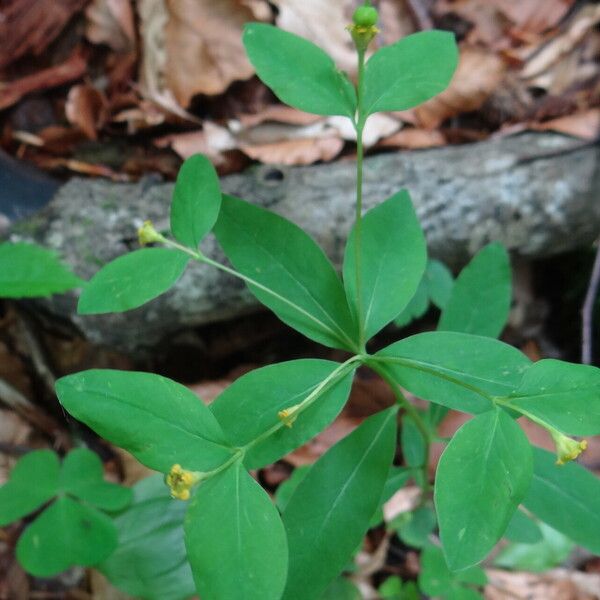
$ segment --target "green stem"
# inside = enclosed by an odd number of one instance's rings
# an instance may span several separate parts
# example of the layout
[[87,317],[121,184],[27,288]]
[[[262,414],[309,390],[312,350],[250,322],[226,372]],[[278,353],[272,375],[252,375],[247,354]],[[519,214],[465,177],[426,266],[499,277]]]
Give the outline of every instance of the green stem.
[[167,246],[178,250],[188,255],[193,259],[199,262],[207,264],[244,281],[246,283],[268,294],[292,308],[321,327],[327,330],[339,340],[341,344],[358,353],[360,352],[355,343],[345,332],[334,323],[336,330],[335,330],[307,311],[290,300],[251,278],[229,267],[211,259],[200,252],[187,247],[165,237],[161,236],[160,242]]
[[365,49],[357,49],[358,57],[357,111],[357,119],[355,125],[357,140],[357,163],[356,186],[356,209],[354,235],[356,291],[359,333],[359,344],[361,352],[365,352],[366,337],[364,317],[363,312],[362,289],[361,262],[362,224],[363,178],[363,166],[364,156],[363,135],[366,119],[363,113],[364,79]]
[[408,416],[412,419],[422,436],[425,444],[425,451],[424,462],[422,466],[422,501],[425,501],[430,488],[429,479],[429,470],[430,452],[432,437],[431,433],[421,416],[416,409],[405,397],[401,389],[392,376],[384,366],[373,362],[368,362],[368,365],[386,381],[393,391],[398,403],[405,411]]
[[[345,376],[346,376],[351,369],[355,368],[353,363],[361,361],[365,358],[357,355],[352,357],[345,362],[341,364],[312,391],[298,406],[295,412],[298,416],[307,409],[323,394],[332,386]],[[260,443],[281,429],[286,426],[283,421],[279,421],[268,430],[246,444],[240,449],[244,452]]]

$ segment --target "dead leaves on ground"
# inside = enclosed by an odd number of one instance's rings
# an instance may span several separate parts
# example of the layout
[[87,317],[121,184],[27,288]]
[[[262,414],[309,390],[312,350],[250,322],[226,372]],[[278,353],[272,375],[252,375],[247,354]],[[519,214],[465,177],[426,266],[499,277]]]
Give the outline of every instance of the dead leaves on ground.
[[[314,117],[279,105],[256,78],[242,48],[241,33],[245,21],[265,21],[312,40],[332,55],[339,67],[355,77],[356,58],[344,24],[350,21],[356,0],[219,0],[59,0],[50,12],[30,0],[8,0],[1,9],[0,38],[7,40],[0,62],[1,143],[10,151],[35,160],[39,164],[78,168],[84,162],[77,152],[84,140],[123,140],[141,148],[122,162],[120,175],[135,177],[151,165],[171,176],[173,160],[159,158],[172,150],[182,158],[199,151],[209,155],[224,173],[238,170],[250,161],[296,165],[331,160],[354,149],[352,126],[340,119]],[[600,7],[597,3],[568,0],[436,0],[424,4],[400,0],[379,0],[382,30],[377,42],[387,44],[429,25],[454,31],[461,45],[461,63],[448,91],[412,111],[371,118],[365,144],[372,148],[423,148],[511,133],[522,129],[552,130],[589,140],[597,138],[600,103]],[[29,96],[40,93],[49,94],[56,117],[52,149],[46,143],[47,131],[12,126],[9,109]],[[56,133],[62,127],[65,134],[65,147],[61,155]],[[149,145],[155,148],[151,162],[139,157]],[[87,171],[101,173],[107,170],[90,167]],[[70,130],[81,136],[76,144]]]

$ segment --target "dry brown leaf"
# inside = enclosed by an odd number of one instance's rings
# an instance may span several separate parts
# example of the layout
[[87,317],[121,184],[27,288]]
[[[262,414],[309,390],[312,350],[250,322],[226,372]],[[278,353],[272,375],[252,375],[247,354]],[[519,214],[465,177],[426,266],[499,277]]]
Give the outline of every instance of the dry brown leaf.
[[351,433],[354,429],[360,425],[362,419],[347,416],[343,410],[341,415],[334,422],[334,423],[306,444],[285,457],[285,460],[295,467],[312,464],[330,448],[336,443]]
[[[366,123],[363,134],[363,140],[364,146],[368,148],[374,146],[380,139],[391,135],[399,130],[402,124],[399,120],[390,115],[381,113],[377,113],[369,117]],[[331,126],[338,131],[342,138],[351,141],[356,141],[356,131],[350,120],[344,117],[339,117],[329,117],[326,122]]]
[[294,139],[271,143],[255,145],[241,145],[239,149],[248,156],[265,164],[298,165],[307,165],[319,161],[330,161],[340,153],[344,145],[344,141],[336,137],[314,138]]
[[142,42],[142,52],[139,77],[140,85],[140,91],[143,96],[168,113],[175,115],[193,122],[197,120],[179,105],[171,90],[166,87],[165,73],[167,58],[165,47],[165,32],[169,17],[166,6],[165,0],[138,0],[137,5],[140,22],[140,34]]
[[556,26],[567,13],[574,4],[576,0],[493,0],[491,4],[494,4],[520,29],[535,33],[541,33]]
[[65,106],[65,113],[69,122],[76,126],[85,134],[88,139],[95,140],[98,138],[97,132],[104,126],[108,115],[106,99],[102,93],[91,85],[84,84],[74,86],[70,89]]
[[[14,412],[10,410],[0,410],[0,442],[10,446],[21,446],[26,444],[32,432],[32,427],[23,419]],[[14,465],[16,461],[15,457],[10,457],[6,454],[0,452],[0,485],[7,481],[10,470]]]
[[486,569],[489,582],[485,589],[485,600],[505,600],[509,598],[517,600],[600,600],[600,575],[575,572],[564,569],[558,569],[540,574],[521,572],[511,572],[494,569]]
[[232,149],[234,149],[237,145],[235,138],[227,128],[215,124],[209,121],[204,122],[202,130],[185,133],[168,135],[154,140],[154,144],[159,147],[170,147],[180,156],[185,159],[195,154],[200,153],[205,154],[218,167],[226,161],[222,153]]
[[9,82],[0,82],[0,110],[11,106],[30,93],[58,86],[81,78],[85,73],[87,69],[87,63],[79,49],[76,49],[67,60],[56,66],[45,69],[28,76]]
[[271,104],[261,111],[254,114],[244,114],[237,116],[243,127],[253,127],[266,122],[275,122],[284,123],[292,125],[309,125],[319,121],[323,118],[321,116],[303,112],[291,107],[281,104]]
[[418,506],[421,496],[421,489],[417,486],[405,486],[396,492],[383,506],[383,512],[386,523],[390,522],[400,514],[414,510]]
[[446,145],[446,140],[443,134],[438,130],[433,130],[411,127],[406,127],[393,135],[380,140],[378,147],[392,147],[412,149],[422,149]]
[[356,2],[352,0],[330,0],[326,2],[319,0],[274,0],[273,2],[280,11],[276,21],[277,25],[283,29],[309,39],[327,52],[341,69],[351,73],[355,73],[357,64],[356,53],[351,38],[343,25],[350,23],[353,11],[356,7]]
[[70,19],[85,6],[88,0],[53,0],[50,4],[36,0],[4,0],[0,5],[0,38],[2,48],[0,54],[0,69],[5,67],[17,59],[27,54],[40,55],[59,34]]
[[134,14],[130,0],[93,0],[86,10],[86,37],[94,44],[105,44],[118,53],[127,53],[133,51],[136,46],[136,35],[134,21]]
[[581,9],[570,22],[564,33],[559,36],[554,37],[528,60],[521,73],[523,79],[531,79],[541,74],[559,61],[583,40],[588,33],[596,24],[600,22],[600,5],[588,5]]
[[539,131],[554,131],[586,140],[594,141],[600,136],[600,108],[596,108],[580,112],[544,122],[531,124],[529,128]]
[[446,119],[461,113],[478,110],[502,81],[506,67],[502,60],[494,53],[475,47],[468,46],[461,49],[460,59],[457,71],[450,85],[443,93],[415,109],[415,113],[420,124],[426,128],[433,129],[439,126]]
[[249,79],[255,71],[246,57],[242,42],[243,24],[255,18],[253,11],[239,0],[167,0],[168,18],[166,33],[166,69],[165,76],[168,86],[181,106],[187,107],[195,94],[215,95],[224,92],[233,81]]
[[380,0],[379,5],[379,10],[380,18],[379,27],[381,30],[381,37],[384,45],[388,45],[396,42],[401,38],[414,32],[415,26],[406,2],[395,0]]

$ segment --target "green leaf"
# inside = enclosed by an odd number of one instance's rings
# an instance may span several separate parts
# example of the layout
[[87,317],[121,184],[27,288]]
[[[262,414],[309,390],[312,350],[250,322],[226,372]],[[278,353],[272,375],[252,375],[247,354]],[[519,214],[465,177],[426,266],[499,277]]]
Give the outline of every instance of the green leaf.
[[362,600],[362,595],[355,585],[347,579],[343,577],[339,577],[332,582],[319,600]]
[[55,496],[59,489],[59,479],[60,467],[57,455],[49,450],[37,450],[26,454],[18,461],[11,472],[9,481],[0,488],[0,526],[5,526],[36,510]]
[[429,259],[425,276],[428,288],[429,295],[432,301],[439,309],[443,309],[450,299],[454,285],[454,281],[451,271],[442,263],[434,259]]
[[61,378],[56,385],[56,390],[61,403],[70,414],[91,428],[102,437],[128,451],[149,468],[168,473],[173,464],[181,464],[184,469],[204,471],[214,469],[231,457],[233,450],[228,444],[218,423],[210,411],[195,394],[182,385],[163,377],[148,373],[107,370],[89,370]]
[[279,485],[275,493],[276,504],[281,513],[284,511],[290,499],[298,486],[308,473],[310,469],[310,465],[304,465],[296,468],[294,470],[288,479]]
[[144,248],[119,257],[106,265],[94,275],[84,288],[79,299],[78,314],[101,314],[127,311],[138,307],[167,291],[182,275],[189,259],[184,253],[164,248]]
[[178,241],[187,246],[195,249],[207,233],[211,230],[217,219],[221,204],[221,194],[219,178],[212,164],[205,156],[198,154],[186,159],[178,174],[173,194],[171,209],[171,229],[174,236]]
[[543,572],[558,566],[564,562],[571,553],[575,544],[565,536],[544,523],[540,523],[540,540],[536,543],[514,543],[504,547],[494,561],[494,565],[505,568],[538,572]]
[[391,466],[387,479],[385,483],[379,505],[369,524],[369,528],[375,527],[384,521],[383,506],[387,501],[391,499],[393,495],[403,487],[414,474],[413,470],[405,467],[401,467]]
[[512,516],[528,490],[532,475],[532,465],[531,450],[527,438],[517,423],[504,410],[496,409],[477,416],[465,424],[455,435],[443,453],[438,466],[435,485],[435,501],[440,527],[440,535],[447,562],[452,570],[461,570],[476,564],[486,556],[505,532]]
[[531,365],[531,361],[517,349],[494,339],[452,332],[428,332],[406,338],[379,351],[376,355],[400,385],[422,398],[460,411],[478,413],[493,408],[492,396],[506,395],[517,387],[526,369]]
[[501,244],[493,243],[482,249],[463,270],[456,280],[450,297],[442,313],[438,327],[439,331],[454,331],[492,337],[498,337],[507,322],[510,307],[512,291],[510,263],[507,251]]
[[600,480],[592,473],[576,463],[570,463],[560,466],[555,465],[556,457],[551,453],[534,446],[534,473],[532,483],[523,505],[540,519],[595,554],[600,554]]
[[466,589],[463,584],[482,586],[487,583],[487,577],[484,571],[478,567],[473,567],[456,573],[450,572],[441,549],[435,546],[430,545],[421,553],[421,570],[418,581],[420,589],[427,595],[446,598],[459,598],[462,591]]
[[61,293],[82,286],[85,282],[76,276],[60,262],[55,253],[38,246],[26,243],[0,243],[0,298],[15,298],[48,296],[52,294]]
[[428,545],[429,541],[429,537],[435,528],[437,523],[435,512],[427,506],[423,506],[408,514],[408,519],[397,528],[398,537],[407,545],[416,548],[422,548]]
[[356,265],[356,232],[355,227],[350,234],[345,251],[343,270],[346,292],[355,320],[359,321],[359,312],[362,313],[362,322],[367,340],[401,313],[416,292],[424,272],[427,260],[425,239],[408,192],[402,191],[367,212],[362,221],[360,253],[360,301],[357,292]]
[[566,434],[583,436],[600,434],[600,370],[596,367],[571,363],[550,359],[545,359],[536,362],[526,371],[520,384],[507,398],[516,410],[522,410],[539,418]]
[[109,556],[117,546],[117,529],[109,517],[84,504],[80,504],[67,496],[63,496],[54,501],[25,531],[18,541],[16,548],[16,555],[19,562],[27,572],[37,577],[51,577],[75,565],[90,566],[97,564]]
[[505,539],[521,544],[534,544],[542,540],[542,533],[537,522],[527,515],[521,510],[517,510],[514,514],[504,534]]
[[134,503],[113,520],[119,532],[119,544],[117,549],[102,563],[97,567],[109,580],[115,586],[132,596],[140,597],[146,600],[186,600],[195,595],[195,586],[185,547],[183,525],[187,503],[172,499],[161,475],[154,475],[141,481],[134,486]]
[[271,212],[230,196],[224,196],[221,212],[214,231],[227,256],[239,272],[254,281],[248,285],[254,295],[283,321],[308,337],[327,346],[355,350],[357,327],[352,319],[342,284],[332,265],[319,246],[298,226]]
[[189,507],[185,522],[185,538],[188,555],[199,595],[207,600],[216,599],[242,598],[246,600],[279,600],[285,585],[288,557],[285,533],[279,514],[266,493],[240,464],[236,464],[201,484]]
[[452,33],[432,30],[410,35],[393,44],[378,50],[368,61],[365,68],[363,105],[365,115],[386,111],[402,111],[416,106],[443,92],[450,82],[458,63],[458,50]]
[[413,321],[422,317],[426,313],[429,308],[429,299],[427,286],[425,281],[425,277],[423,277],[414,295],[402,312],[394,320],[394,324],[398,327],[404,327]]
[[61,471],[61,489],[74,496],[99,508],[109,511],[120,511],[130,504],[132,497],[131,489],[115,484],[104,481],[104,470],[100,458],[93,452],[84,448],[71,450],[64,460]]
[[276,95],[282,102],[306,112],[322,115],[340,115],[354,119],[356,108],[356,93],[354,87],[345,74],[339,71],[331,58],[325,52],[310,41],[267,24],[257,23],[250,23],[245,26],[243,40],[247,54],[259,77]]
[[426,457],[426,446],[427,444],[411,416],[405,415],[402,420],[401,441],[402,453],[406,464],[411,467],[423,467]]
[[280,427],[260,443],[251,446],[245,454],[244,463],[251,470],[274,462],[309,440],[329,425],[340,412],[348,397],[354,372],[347,373],[341,380],[335,380],[311,406],[301,413],[291,427],[286,427],[278,417],[278,412],[300,403],[341,365],[335,362],[313,359],[303,359],[272,365],[252,371],[236,380],[209,407],[229,440],[237,446],[245,446],[274,428]]
[[319,598],[333,579],[340,573],[360,542],[381,499],[395,448],[396,426],[395,422],[397,410],[394,406],[367,419],[354,431],[327,451],[314,465],[299,485],[289,501],[283,514],[290,552],[289,574],[283,600],[293,600],[300,598],[307,600]]

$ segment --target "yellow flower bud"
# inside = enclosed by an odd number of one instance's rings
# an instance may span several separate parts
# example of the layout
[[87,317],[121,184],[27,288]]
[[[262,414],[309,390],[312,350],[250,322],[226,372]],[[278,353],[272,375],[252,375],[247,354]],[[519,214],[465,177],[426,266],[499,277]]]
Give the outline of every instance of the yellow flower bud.
[[296,420],[298,416],[298,410],[301,405],[297,404],[289,408],[282,410],[278,412],[278,417],[283,423],[286,427],[291,428],[293,424]]
[[160,242],[164,240],[163,236],[156,231],[153,224],[150,220],[146,220],[138,231],[138,237],[140,245],[144,246],[148,244],[156,242]]
[[575,460],[582,452],[586,450],[588,445],[586,440],[578,441],[571,438],[555,430],[550,432],[556,445],[557,457],[556,465],[563,465],[570,461]]
[[172,497],[181,500],[188,500],[190,497],[190,489],[202,479],[202,473],[183,470],[180,464],[174,464],[169,472],[166,476],[165,481],[170,488]]

